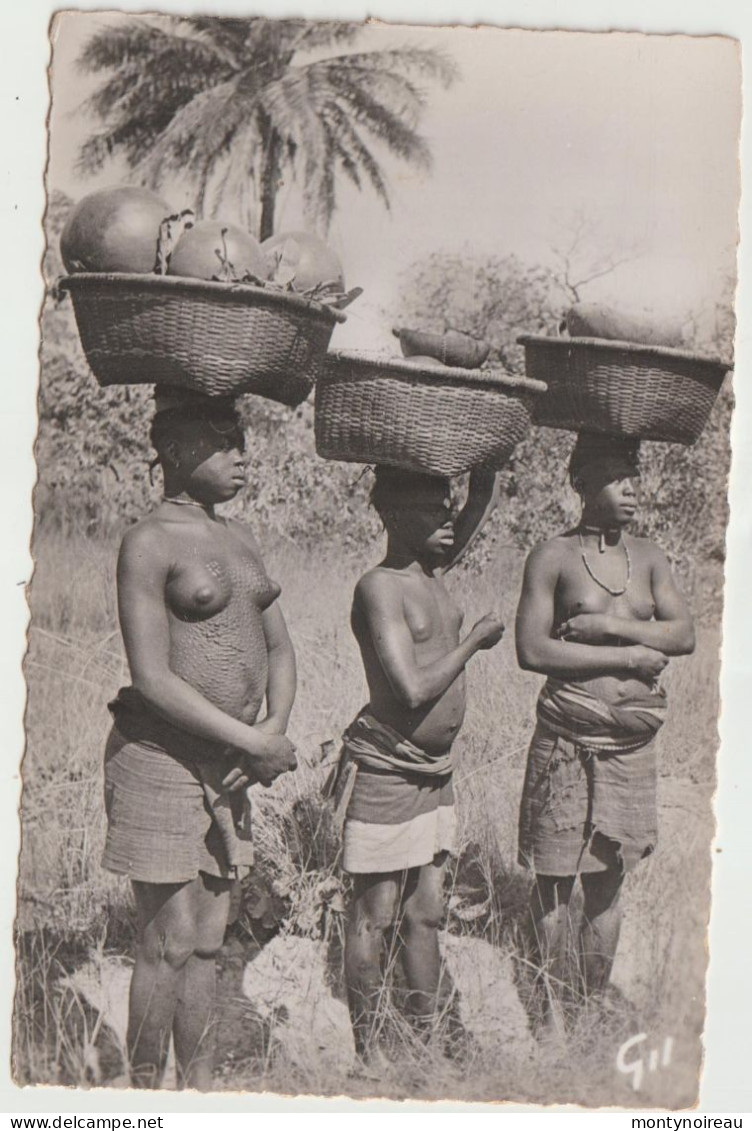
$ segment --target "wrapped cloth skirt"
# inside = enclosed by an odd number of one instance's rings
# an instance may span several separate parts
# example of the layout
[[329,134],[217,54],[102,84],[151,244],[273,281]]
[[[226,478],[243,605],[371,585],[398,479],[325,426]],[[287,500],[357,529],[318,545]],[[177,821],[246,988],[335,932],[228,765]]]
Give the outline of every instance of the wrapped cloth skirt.
[[183,883],[196,878],[200,872],[220,878],[234,879],[239,877],[239,867],[246,871],[253,859],[249,825],[247,830],[238,829],[234,849],[235,865],[231,865],[226,844],[208,799],[196,760],[180,756],[146,740],[127,738],[114,726],[108,738],[105,753],[105,805],[108,827],[102,863],[106,869],[134,880],[153,883]]
[[428,778],[385,769],[374,769],[359,766],[345,819],[343,837],[343,868],[350,873],[380,873],[401,871],[431,863],[436,855],[454,848],[456,822],[451,774],[435,778]]
[[597,750],[554,734],[539,723],[530,746],[520,811],[519,834],[519,862],[541,875],[567,876],[616,868],[625,873],[653,851],[657,840],[656,757],[655,741],[628,751]]

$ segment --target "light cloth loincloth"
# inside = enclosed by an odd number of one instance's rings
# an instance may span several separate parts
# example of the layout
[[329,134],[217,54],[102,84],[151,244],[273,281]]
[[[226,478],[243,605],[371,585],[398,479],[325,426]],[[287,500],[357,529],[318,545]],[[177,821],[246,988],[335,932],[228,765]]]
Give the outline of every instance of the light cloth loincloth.
[[625,873],[653,851],[657,841],[656,758],[654,738],[665,717],[665,696],[663,691],[646,689],[644,697],[614,704],[604,703],[580,686],[549,679],[538,701],[538,724],[530,747],[520,812],[519,839],[519,861],[542,875],[572,875],[616,868]]
[[402,871],[431,863],[437,854],[454,848],[456,824],[452,779],[453,762],[451,755],[430,756],[364,709],[344,733],[339,763],[328,787],[339,811],[344,813],[343,844],[343,869],[351,873],[371,874]]
[[105,804],[108,826],[102,865],[107,869],[147,883],[181,883],[195,878],[200,872],[227,879],[241,878],[253,863],[250,801],[246,791],[227,792],[220,782],[234,762],[222,754],[206,755],[207,743],[183,733],[139,707],[137,700],[121,694],[111,707],[117,723],[110,733],[105,752]]

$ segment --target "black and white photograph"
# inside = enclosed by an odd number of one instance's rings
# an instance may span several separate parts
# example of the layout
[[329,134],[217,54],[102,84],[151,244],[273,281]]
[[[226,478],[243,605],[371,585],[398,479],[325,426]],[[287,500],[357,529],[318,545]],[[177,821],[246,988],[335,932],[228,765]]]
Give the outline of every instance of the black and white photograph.
[[59,10],[51,16],[44,251],[28,622],[11,1066],[16,1086],[181,1091],[687,1111],[699,1102],[705,1039],[734,370],[742,85],[741,45],[733,36],[551,30],[243,14],[216,6],[198,11]]

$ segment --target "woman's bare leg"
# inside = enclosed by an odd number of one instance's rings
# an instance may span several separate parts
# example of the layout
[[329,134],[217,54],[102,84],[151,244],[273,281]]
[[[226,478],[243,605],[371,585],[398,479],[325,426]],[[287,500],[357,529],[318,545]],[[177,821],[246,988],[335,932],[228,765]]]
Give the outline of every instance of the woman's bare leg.
[[441,974],[441,958],[438,940],[438,933],[444,915],[443,882],[447,853],[437,854],[432,863],[409,871],[407,878],[400,916],[400,932],[404,943],[403,960],[410,993],[410,1011],[418,1023],[429,1027],[434,1020],[439,1002]]
[[186,963],[176,1002],[173,1030],[179,1086],[205,1090],[211,1089],[215,1038],[214,1012],[216,997],[216,958],[223,942],[229,911],[232,882],[201,873],[191,889],[196,938],[194,952]]
[[401,873],[380,873],[376,874],[358,874],[353,877],[353,893],[349,910],[345,939],[345,973],[350,1011],[357,1053],[362,1057],[367,1055],[375,1032],[380,995],[383,991],[384,974],[383,967],[384,933],[394,921],[400,888]]
[[127,1039],[132,1084],[137,1087],[155,1088],[160,1085],[168,1052],[177,1000],[186,964],[193,953],[196,939],[191,884],[156,884],[134,881],[133,886],[139,922],[139,939],[129,998],[129,1017]]
[[536,875],[530,902],[530,917],[534,950],[539,968],[537,979],[537,998],[545,1028],[557,1032],[562,1028],[560,1001],[563,989],[568,985],[571,976],[572,928],[569,905],[574,884],[575,876]]
[[618,869],[612,868],[607,871],[583,875],[584,911],[583,922],[580,938],[580,952],[586,995],[602,992],[608,984],[619,939],[621,923],[621,908],[619,899],[624,874]]

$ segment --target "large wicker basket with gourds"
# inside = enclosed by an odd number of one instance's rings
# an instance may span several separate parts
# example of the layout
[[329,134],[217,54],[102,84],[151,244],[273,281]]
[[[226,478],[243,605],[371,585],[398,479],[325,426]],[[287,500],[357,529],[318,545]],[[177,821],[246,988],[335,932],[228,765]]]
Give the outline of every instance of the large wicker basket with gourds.
[[71,295],[82,345],[91,369],[100,385],[158,383],[211,395],[258,394],[292,406],[300,403],[312,390],[337,323],[345,320],[345,315],[328,305],[268,287],[157,275],[79,273],[64,278],[59,285]]

